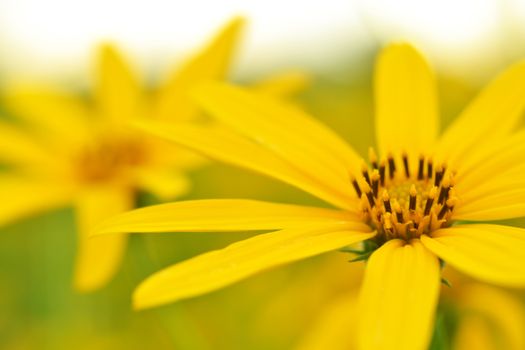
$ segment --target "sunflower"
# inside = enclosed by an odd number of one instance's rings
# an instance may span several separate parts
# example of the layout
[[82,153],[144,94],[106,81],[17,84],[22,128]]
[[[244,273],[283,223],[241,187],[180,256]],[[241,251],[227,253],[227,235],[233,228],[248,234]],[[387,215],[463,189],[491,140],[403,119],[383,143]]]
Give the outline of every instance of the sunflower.
[[[4,118],[0,124],[0,159],[10,167],[0,178],[0,193],[5,200],[0,209],[0,224],[6,224],[29,215],[69,204],[74,206],[78,228],[78,250],[75,269],[74,284],[79,291],[92,291],[106,284],[116,272],[120,264],[126,244],[126,235],[107,236],[89,240],[87,234],[98,221],[133,208],[137,191],[144,190],[164,200],[173,199],[185,193],[190,185],[185,173],[202,163],[201,158],[183,149],[166,149],[165,142],[147,137],[128,128],[129,121],[139,116],[145,116],[155,120],[186,121],[194,119],[198,113],[197,106],[188,98],[187,91],[194,84],[210,79],[218,80],[226,78],[244,20],[238,17],[226,25],[213,40],[176,70],[150,94],[142,87],[136,74],[113,45],[105,44],[98,49],[93,96],[86,97],[53,88],[19,85],[6,90],[2,101],[15,119],[11,122]],[[280,96],[292,93],[305,83],[303,75],[291,73],[260,82],[253,89]]]
[[459,116],[448,129],[440,135],[437,93],[433,73],[425,59],[409,44],[393,44],[384,49],[377,60],[374,83],[377,152],[370,149],[368,163],[336,134],[296,107],[225,83],[207,83],[195,88],[193,95],[204,110],[222,123],[220,127],[201,125],[174,126],[167,123],[140,122],[139,126],[149,132],[216,159],[268,175],[293,185],[325,201],[335,208],[321,208],[238,199],[198,200],[148,207],[116,216],[98,227],[94,234],[128,232],[271,231],[171,266],[147,278],[134,293],[134,306],[139,309],[152,307],[212,291],[272,267],[363,242],[356,258],[367,262],[358,308],[358,344],[360,349],[425,349],[432,333],[441,280],[441,266],[446,263],[465,273],[485,282],[514,287],[525,287],[525,230],[518,228],[485,222],[525,216],[525,183],[522,174],[525,167],[525,132],[519,129],[525,101],[525,62],[514,65],[497,77]]

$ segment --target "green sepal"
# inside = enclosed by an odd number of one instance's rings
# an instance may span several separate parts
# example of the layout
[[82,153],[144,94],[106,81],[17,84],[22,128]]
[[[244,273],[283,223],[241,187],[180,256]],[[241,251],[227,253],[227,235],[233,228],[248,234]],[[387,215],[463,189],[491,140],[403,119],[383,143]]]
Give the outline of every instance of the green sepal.
[[445,285],[450,288],[452,287],[452,285],[446,278],[442,277],[441,279],[441,283],[444,285]]

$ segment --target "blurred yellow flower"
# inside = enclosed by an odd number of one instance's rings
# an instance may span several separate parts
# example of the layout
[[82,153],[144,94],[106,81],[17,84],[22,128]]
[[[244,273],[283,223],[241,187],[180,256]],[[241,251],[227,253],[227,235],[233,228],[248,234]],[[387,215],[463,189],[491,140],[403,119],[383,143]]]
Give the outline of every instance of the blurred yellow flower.
[[[459,324],[453,340],[453,349],[458,350],[479,349],[496,350],[501,349],[516,350],[525,349],[525,312],[523,302],[512,293],[501,289],[477,283],[464,282],[457,288],[453,288],[453,295],[451,299],[457,309],[459,320]],[[458,284],[453,282],[454,287]]]
[[[458,273],[446,276],[452,283],[453,288],[445,288],[443,292],[441,317],[442,321],[439,330],[435,333],[437,343],[444,344],[444,348],[458,350],[479,349],[496,350],[500,349],[515,350],[525,349],[525,306],[517,296],[508,291],[479,283],[474,282]],[[343,350],[356,349],[356,326],[359,318],[356,288],[348,288],[335,298],[322,301],[318,307],[320,311],[316,319],[303,331],[304,335],[296,347],[297,350],[315,350],[320,349]],[[316,271],[322,275],[318,282],[322,284],[334,284],[331,280],[342,279],[337,273],[337,266],[333,265],[324,267],[326,271]],[[344,278],[353,278],[358,281],[362,278],[359,273],[348,274],[348,270]]]
[[212,291],[266,269],[364,241],[357,259],[368,260],[359,302],[358,349],[425,349],[430,341],[441,279],[440,259],[454,267],[483,281],[508,286],[525,286],[525,233],[523,229],[491,224],[462,224],[460,220],[485,221],[525,216],[524,188],[525,132],[517,132],[525,102],[525,62],[512,66],[489,85],[438,139],[439,121],[434,77],[427,63],[414,48],[403,43],[386,47],[378,59],[375,78],[377,144],[381,158],[371,149],[369,166],[336,134],[296,107],[223,83],[203,84],[195,89],[195,97],[203,108],[221,122],[223,127],[185,126],[146,122],[141,124],[143,129],[214,158],[275,177],[316,196],[339,209],[330,209],[234,199],[191,201],[149,207],[123,214],[107,221],[96,230],[97,234],[125,232],[216,231],[273,230],[175,265],[153,275],[140,285],[134,295],[134,306],[139,309],[151,307]]
[[[73,203],[78,224],[79,239],[74,284],[79,291],[91,291],[104,285],[116,272],[120,264],[126,243],[126,235],[107,236],[89,240],[87,235],[97,221],[133,208],[136,194],[139,189],[152,193],[164,200],[182,195],[190,188],[185,172],[202,163],[201,158],[181,149],[167,148],[165,142],[146,137],[127,127],[131,119],[142,117],[166,121],[189,121],[198,114],[196,106],[187,95],[188,89],[196,83],[206,80],[220,80],[226,78],[244,20],[237,17],[226,25],[213,40],[172,74],[151,94],[140,83],[136,74],[113,45],[102,45],[98,51],[93,96],[86,98],[67,91],[31,86],[14,86],[3,95],[3,102],[16,118],[16,123],[5,121],[0,122],[0,159],[10,165],[10,171],[1,175],[0,192],[5,201],[0,210],[0,223],[5,224],[38,212]],[[252,88],[274,95],[286,95],[300,89],[306,81],[302,74],[291,73],[263,81]]]

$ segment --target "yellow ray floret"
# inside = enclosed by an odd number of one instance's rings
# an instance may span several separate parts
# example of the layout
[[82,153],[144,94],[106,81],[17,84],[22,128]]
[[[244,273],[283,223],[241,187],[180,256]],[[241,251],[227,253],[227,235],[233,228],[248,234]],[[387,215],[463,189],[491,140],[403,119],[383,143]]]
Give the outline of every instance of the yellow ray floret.
[[173,124],[158,122],[152,123],[136,122],[135,126],[154,135],[158,136],[212,158],[270,176],[297,187],[322,199],[338,207],[349,209],[357,208],[357,201],[346,194],[341,193],[312,178],[270,151],[255,142],[244,137],[223,127],[212,125]]
[[439,127],[438,105],[435,79],[429,65],[414,48],[407,44],[396,44],[388,47],[381,53],[377,61],[375,79],[376,123],[376,137],[379,149],[382,154],[389,152],[398,153],[405,151],[410,153],[411,158],[415,159],[420,153],[432,149],[437,138]]
[[162,204],[135,210],[112,218],[102,223],[99,229],[95,228],[97,234],[116,232],[178,232],[243,231],[279,229],[324,224],[342,225],[359,221],[358,216],[344,211],[286,204],[281,204],[250,200],[238,199],[217,199],[213,200],[199,200]]
[[525,285],[525,265],[520,262],[525,261],[525,229],[509,227],[498,225],[478,224],[476,225],[462,225],[436,231],[429,237],[424,235],[421,239],[423,244],[431,251],[456,268],[468,274],[490,283],[519,287]]
[[223,250],[214,251],[201,255],[177,265],[170,267],[151,276],[138,287],[133,297],[134,308],[140,309],[162,304],[166,302],[202,294],[230,284],[261,271],[290,262],[343,247],[373,236],[373,234],[356,231],[363,228],[358,224],[350,224],[342,226],[323,226],[316,228],[289,229],[260,235],[231,245]]
[[89,231],[95,224],[108,217],[133,208],[133,195],[127,188],[101,186],[91,188],[78,195],[75,204],[75,211],[78,233],[78,246],[77,259],[74,283],[75,288],[80,291],[90,291],[95,290],[106,284],[116,271],[124,254],[127,238],[124,234],[108,236],[89,238]]
[[[376,251],[369,260],[361,292],[359,313],[360,317],[358,339],[360,349],[380,350],[397,348],[402,349],[425,349],[430,338],[433,320],[439,292],[440,276],[438,259],[431,253],[417,240],[407,244],[400,240],[391,240]],[[410,328],[410,332],[405,331]]]

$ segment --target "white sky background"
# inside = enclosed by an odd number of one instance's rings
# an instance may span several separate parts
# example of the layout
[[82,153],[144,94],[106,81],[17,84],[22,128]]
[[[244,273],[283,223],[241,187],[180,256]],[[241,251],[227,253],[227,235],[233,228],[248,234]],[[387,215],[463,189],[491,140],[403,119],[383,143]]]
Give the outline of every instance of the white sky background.
[[439,64],[447,68],[465,71],[466,76],[486,68],[472,63],[483,61],[489,67],[516,54],[516,46],[509,42],[509,38],[525,40],[525,0],[442,0],[438,1],[408,0],[325,0],[314,1],[298,0],[188,0],[155,0],[129,1],[93,0],[85,1],[63,0],[0,0],[0,66],[11,75],[22,74],[31,76],[35,74],[76,71],[88,64],[93,47],[102,40],[114,40],[146,65],[166,65],[187,50],[198,47],[219,27],[233,15],[240,14],[247,16],[250,21],[241,56],[239,70],[243,72],[291,65],[319,70],[323,70],[350,57],[353,51],[357,56],[366,50],[367,45],[390,40],[403,39],[414,42]]

